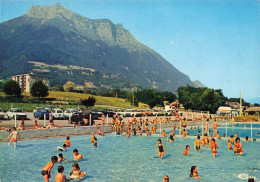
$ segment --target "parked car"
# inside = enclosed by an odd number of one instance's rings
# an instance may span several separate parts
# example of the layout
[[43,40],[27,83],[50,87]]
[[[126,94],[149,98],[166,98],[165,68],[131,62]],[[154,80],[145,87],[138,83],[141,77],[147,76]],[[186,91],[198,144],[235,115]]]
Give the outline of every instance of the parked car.
[[8,112],[7,110],[7,117],[10,118],[15,118],[15,114],[16,116],[16,118],[19,119],[26,119],[27,118],[27,114],[22,111],[24,110],[17,108],[10,108]]
[[49,112],[53,110],[54,109],[56,108],[53,106],[47,106],[43,109],[47,109]]
[[53,117],[53,119],[64,119],[65,117],[64,118],[64,113],[62,109],[52,109],[51,114]]
[[80,109],[69,108],[65,110],[64,113],[64,117],[67,119],[69,119],[69,117],[72,117],[73,113],[82,112],[78,110]]
[[33,112],[37,112],[37,110],[41,109],[45,109],[42,107],[36,107],[33,111]]
[[43,108],[40,108],[35,111],[37,112],[34,112],[34,118],[40,119],[44,119],[44,115],[45,115],[45,119],[48,120],[49,120],[49,111],[48,110]]
[[95,116],[98,115],[96,116],[101,117],[103,114],[104,113],[97,110],[93,109],[91,113],[94,117]]
[[[90,110],[84,109],[86,110],[82,110],[82,113],[78,112],[77,113],[73,113],[72,117],[71,118],[71,123],[81,124],[81,125],[85,124],[84,120],[82,119],[84,118],[88,120],[89,120],[90,116],[91,113],[91,126],[92,125],[96,124],[95,123],[95,119],[96,120],[98,119],[98,115],[92,114],[92,110]],[[90,124],[88,121],[87,125],[89,125]]]
[[0,107],[0,118],[4,118],[4,113],[2,109]]
[[109,109],[105,109],[101,112],[103,112],[103,115],[104,113],[106,117],[108,114],[108,117],[114,117],[112,116],[116,113],[112,110]]

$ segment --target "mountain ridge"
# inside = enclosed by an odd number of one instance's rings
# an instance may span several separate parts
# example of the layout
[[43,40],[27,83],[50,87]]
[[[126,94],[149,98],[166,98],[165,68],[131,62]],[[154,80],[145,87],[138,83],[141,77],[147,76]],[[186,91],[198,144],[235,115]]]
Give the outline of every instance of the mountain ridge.
[[[140,43],[120,24],[115,25],[111,21],[106,19],[98,20],[91,20],[75,13],[56,3],[54,6],[41,6],[35,5],[24,15],[0,24],[0,28],[1,32],[0,37],[1,44],[0,63],[0,77],[5,78],[14,74],[18,74],[31,71],[32,68],[28,61],[36,61],[55,65],[57,64],[78,66],[90,68],[106,73],[118,74],[132,81],[143,88],[151,88],[176,92],[176,89],[180,86],[184,86],[187,84],[194,86],[189,77],[178,70],[155,51]],[[52,78],[57,82],[59,78]],[[17,64],[21,64],[17,70]],[[63,75],[68,79],[69,75]]]

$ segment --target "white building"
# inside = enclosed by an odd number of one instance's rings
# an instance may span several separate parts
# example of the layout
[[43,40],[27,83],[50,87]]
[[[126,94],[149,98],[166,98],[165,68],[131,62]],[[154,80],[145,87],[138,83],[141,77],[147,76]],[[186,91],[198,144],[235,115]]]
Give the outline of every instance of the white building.
[[19,84],[23,92],[30,92],[30,90],[34,82],[35,83],[37,81],[42,81],[45,85],[49,87],[50,86],[49,82],[49,78],[48,76],[38,75],[31,73],[27,74],[16,75],[12,76],[12,79],[17,81]]

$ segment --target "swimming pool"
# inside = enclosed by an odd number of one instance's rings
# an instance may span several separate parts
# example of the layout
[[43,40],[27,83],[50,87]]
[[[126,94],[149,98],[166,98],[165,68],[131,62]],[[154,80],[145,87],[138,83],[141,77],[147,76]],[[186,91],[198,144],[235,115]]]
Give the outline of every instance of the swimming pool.
[[[165,138],[161,139],[166,147],[166,155],[164,160],[156,158],[157,154],[154,148],[157,143],[158,137],[132,136],[129,139],[124,136],[117,136],[113,134],[109,134],[103,138],[97,137],[100,146],[94,147],[90,144],[90,135],[70,137],[72,146],[65,152],[62,153],[67,160],[72,160],[73,156],[73,149],[77,148],[84,158],[84,160],[79,162],[81,170],[86,172],[87,177],[80,181],[89,181],[94,182],[99,181],[134,181],[155,182],[162,181],[162,177],[167,174],[170,178],[170,181],[198,181],[189,178],[190,167],[196,164],[200,176],[206,181],[248,181],[238,178],[238,175],[245,173],[246,175],[253,176],[258,180],[260,179],[260,157],[258,153],[260,148],[260,142],[254,142],[248,143],[242,142],[244,151],[244,156],[235,155],[232,151],[228,151],[226,141],[222,140],[217,141],[220,148],[218,151],[217,157],[213,160],[211,151],[209,147],[202,148],[201,152],[197,152],[193,148],[194,139],[188,138],[185,140],[179,137],[175,143],[168,143]],[[60,152],[55,151],[57,147],[63,144],[65,138],[58,138],[54,139],[48,139],[18,142],[17,150],[5,143],[0,144],[0,182],[11,181],[43,181],[41,171],[45,164],[50,161],[51,155],[58,155]],[[69,173],[72,169],[73,160],[67,163],[56,163],[51,172],[52,177],[50,181],[53,181],[59,165],[63,165],[65,169],[64,174],[68,177]],[[181,155],[187,144],[191,146],[188,156]]]
[[[219,125],[217,131],[219,132],[221,137],[225,134],[229,137],[231,135],[235,135],[237,132],[239,137],[244,137],[249,136],[247,137],[251,138],[251,123],[247,123],[245,128],[243,123],[237,123],[233,126],[228,123],[227,126],[227,131],[226,128],[226,124],[223,124],[223,123]],[[200,126],[189,126],[188,125],[187,130],[189,130],[189,135],[202,135],[200,134],[199,133],[199,129],[201,133],[202,131],[202,125],[198,125]],[[260,138],[260,135],[257,134],[260,133],[260,124],[258,123],[252,123],[252,138]],[[210,125],[208,129],[212,131],[212,125]],[[170,129],[167,129],[165,130],[169,132],[173,129],[171,127]],[[177,135],[179,133],[179,129],[177,129],[176,131]],[[203,127],[205,127],[205,123],[202,124],[204,124]],[[212,135],[212,133],[209,134]]]

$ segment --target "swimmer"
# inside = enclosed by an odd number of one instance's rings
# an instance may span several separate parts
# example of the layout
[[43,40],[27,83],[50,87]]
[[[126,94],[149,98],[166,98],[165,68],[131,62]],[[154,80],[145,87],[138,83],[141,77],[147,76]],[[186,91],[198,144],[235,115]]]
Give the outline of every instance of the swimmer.
[[43,169],[41,173],[45,181],[45,182],[49,182],[49,178],[51,178],[50,171],[51,173],[51,170],[55,163],[57,163],[58,159],[57,156],[52,156],[51,158],[51,162],[48,162]]
[[103,131],[101,131],[101,128],[98,128],[98,130],[96,134],[103,136],[105,136]]
[[236,138],[238,137],[238,133],[236,132],[237,133],[233,136]]
[[248,137],[247,135],[245,138],[245,142],[251,142]]
[[188,145],[186,145],[186,149],[184,150],[183,155],[188,155],[188,151],[190,148],[190,146]]
[[174,140],[174,138],[173,138],[174,136],[176,140],[176,137],[173,131],[171,133],[167,135],[167,142],[168,140],[171,144]]
[[210,147],[212,148],[212,153],[213,157],[215,157],[217,153],[216,147],[217,148],[219,149],[219,148],[216,142],[215,141],[214,137],[211,141]]
[[204,146],[209,144],[209,139],[206,133],[204,135],[201,143],[203,147],[204,147]]
[[161,134],[162,137],[165,137],[166,135],[165,130],[163,130]]
[[167,175],[163,176],[163,182],[169,182],[169,177],[170,176]]
[[[162,158],[160,159],[163,159],[163,157],[165,154],[166,149],[164,145],[162,143],[161,139],[158,139],[157,141],[158,143],[155,147],[156,151],[158,152],[158,156]],[[159,149],[160,150],[157,149],[158,147]]]
[[80,170],[79,164],[77,163],[75,163],[72,165],[73,169],[70,173],[70,179],[78,178],[86,176],[86,174]]
[[234,135],[231,135],[230,138],[231,143],[234,143]]
[[80,153],[79,154],[77,149],[76,149],[73,150],[74,155],[73,160],[80,161],[78,160],[83,159],[83,157]]
[[94,140],[92,144],[92,145],[96,147],[98,146],[97,138],[95,137],[94,136]]
[[146,135],[146,136],[150,136],[150,130],[148,128]]
[[101,117],[102,123],[103,126],[105,122],[105,118],[106,118],[104,114],[103,113]]
[[216,135],[216,140],[220,139],[219,132],[217,132]]
[[68,181],[66,177],[67,176],[63,174],[64,170],[64,167],[63,166],[59,166],[58,168],[58,172],[55,176],[55,182],[67,182]]
[[217,130],[218,124],[216,121],[216,120],[215,118],[213,125],[213,135],[216,135],[217,134]]
[[201,140],[200,142],[200,137],[198,134],[197,139],[196,141],[195,139],[194,145],[194,149],[198,150],[196,151],[201,151],[200,148]]
[[64,158],[62,153],[61,152],[58,156],[58,162],[65,161],[67,159],[65,158]]
[[182,137],[183,135],[183,138],[184,140],[187,134],[185,128],[183,131]]
[[70,138],[68,135],[67,138],[64,143],[65,145],[66,143],[66,147],[71,147]]
[[136,136],[137,133],[135,127],[133,130],[133,136]]
[[197,171],[197,167],[196,166],[192,166],[191,169],[190,177],[197,179],[201,179],[203,178],[199,177],[199,175]]
[[228,147],[229,150],[233,150],[232,145],[229,139],[227,139]]
[[67,149],[66,148],[66,144],[62,144],[64,145],[62,147],[58,147],[58,151],[66,151]]
[[235,141],[237,142],[234,144],[234,153],[239,154],[243,155],[241,154],[243,154],[242,143],[241,144],[240,139],[238,136]]
[[13,129],[12,133],[8,136],[7,140],[8,142],[8,140],[11,136],[11,139],[9,143],[7,144],[10,145],[11,145],[12,142],[14,142],[14,146],[16,149],[17,143],[17,137],[18,135],[20,139],[21,137],[18,131],[17,132],[15,127],[13,127]]

